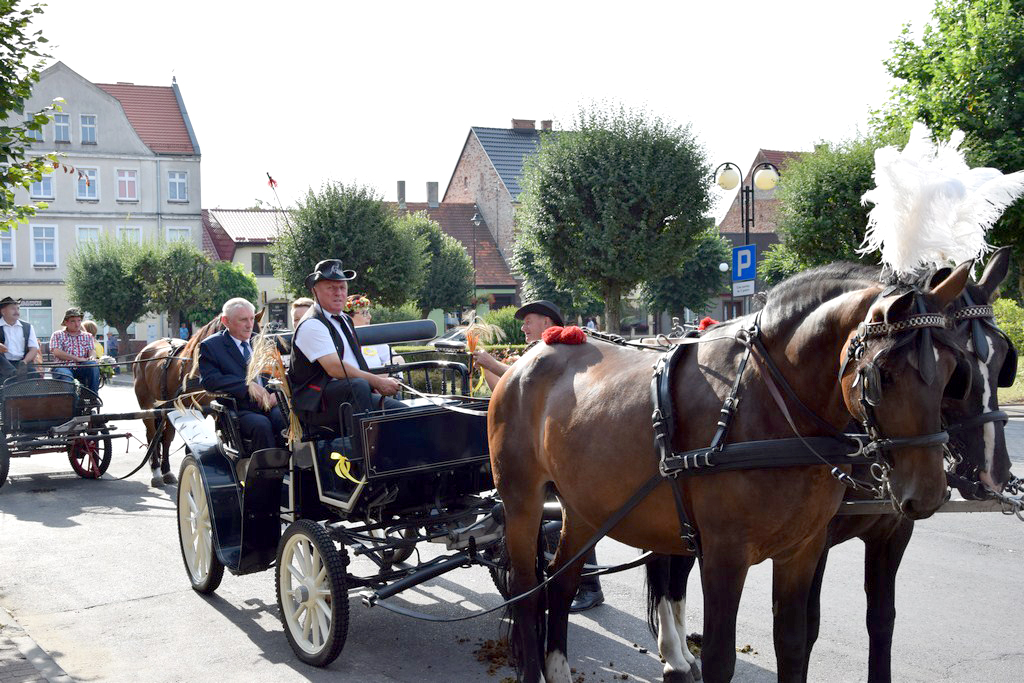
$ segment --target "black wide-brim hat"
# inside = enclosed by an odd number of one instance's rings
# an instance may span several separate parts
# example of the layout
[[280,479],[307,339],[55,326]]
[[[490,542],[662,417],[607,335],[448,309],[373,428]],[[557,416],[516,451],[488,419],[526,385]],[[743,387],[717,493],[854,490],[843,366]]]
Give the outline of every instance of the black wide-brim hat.
[[559,307],[551,302],[544,300],[539,300],[528,303],[519,308],[514,314],[515,318],[522,320],[528,314],[533,313],[549,317],[557,326],[564,326]]
[[307,289],[312,289],[313,285],[321,280],[344,281],[352,280],[356,278],[356,271],[343,269],[342,261],[338,259],[326,259],[317,263],[313,272],[305,277],[305,285]]
[[0,309],[12,304],[16,304],[20,305],[23,301],[20,299],[14,299],[9,296],[7,296],[0,300]]

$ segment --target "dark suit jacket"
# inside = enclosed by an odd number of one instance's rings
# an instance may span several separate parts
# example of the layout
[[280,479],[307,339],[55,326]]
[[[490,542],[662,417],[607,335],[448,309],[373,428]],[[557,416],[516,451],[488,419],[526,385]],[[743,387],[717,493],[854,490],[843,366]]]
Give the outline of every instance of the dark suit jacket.
[[199,350],[199,369],[201,386],[208,391],[229,394],[235,398],[239,410],[264,412],[262,408],[253,403],[249,396],[245,380],[246,368],[239,348],[226,329],[202,341]]

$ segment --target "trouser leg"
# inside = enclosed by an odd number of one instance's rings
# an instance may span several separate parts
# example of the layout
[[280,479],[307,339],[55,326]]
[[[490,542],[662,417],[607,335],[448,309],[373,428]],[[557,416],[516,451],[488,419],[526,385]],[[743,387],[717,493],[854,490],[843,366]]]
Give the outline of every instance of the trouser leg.
[[270,418],[266,414],[250,411],[239,411],[238,415],[240,432],[242,437],[251,441],[251,447],[253,451],[274,447],[276,444]]

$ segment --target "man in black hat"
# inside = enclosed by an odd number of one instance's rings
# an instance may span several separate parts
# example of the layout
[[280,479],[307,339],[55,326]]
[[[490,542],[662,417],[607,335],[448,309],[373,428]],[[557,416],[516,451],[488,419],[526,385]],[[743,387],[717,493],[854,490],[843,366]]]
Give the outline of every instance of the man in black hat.
[[[563,320],[558,306],[547,300],[538,300],[524,305],[516,311],[515,317],[523,321],[521,328],[528,343],[540,341],[545,330],[553,326],[563,326]],[[570,607],[570,612],[581,612],[597,606],[605,602],[599,578],[595,576],[582,578],[577,593]],[[511,367],[495,359],[483,349],[477,349],[473,354],[474,360],[484,369],[486,381],[492,390],[502,375]],[[593,548],[585,559],[586,564],[597,565],[596,552]],[[554,532],[552,542],[557,543],[558,532]]]
[[329,259],[318,263],[305,282],[316,303],[306,312],[293,333],[293,351],[289,375],[293,396],[292,402],[303,421],[311,424],[336,428],[338,424],[338,405],[349,402],[355,412],[383,409],[400,409],[406,406],[392,397],[399,389],[399,382],[389,377],[370,373],[361,352],[352,320],[343,312],[348,294],[348,282],[356,277],[355,271],[343,269],[341,260]]
[[16,369],[20,366],[38,362],[39,352],[39,343],[31,324],[20,321],[20,301],[8,296],[0,300],[0,378],[4,378],[13,374]]

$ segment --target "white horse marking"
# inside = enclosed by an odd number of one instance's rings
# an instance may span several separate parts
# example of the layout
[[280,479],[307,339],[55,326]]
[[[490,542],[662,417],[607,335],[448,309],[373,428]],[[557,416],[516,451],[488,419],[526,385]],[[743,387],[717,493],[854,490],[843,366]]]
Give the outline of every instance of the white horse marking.
[[571,683],[571,672],[565,654],[558,650],[554,650],[547,655],[545,662],[545,681],[548,683]]
[[[668,674],[672,672],[689,673],[691,669],[690,663],[686,655],[693,657],[688,651],[685,641],[685,623],[680,630],[675,605],[671,600],[664,598],[658,601],[657,610],[659,626],[658,633],[658,645],[660,654],[665,661],[663,673]],[[682,600],[682,615],[685,622],[685,600]]]
[[700,671],[696,664],[696,658],[690,651],[686,641],[686,598],[672,602],[673,613],[677,632],[682,642],[682,652],[688,663],[695,678],[700,681]]

